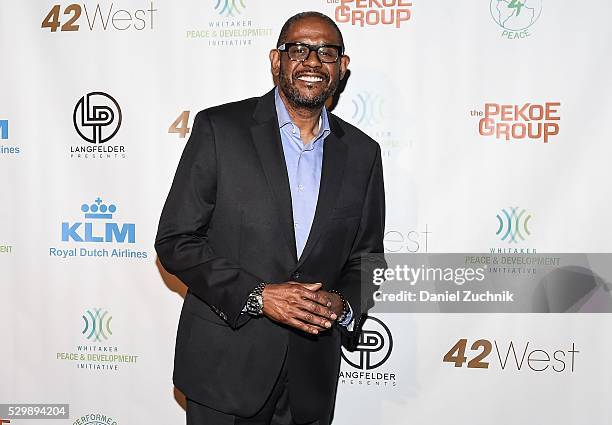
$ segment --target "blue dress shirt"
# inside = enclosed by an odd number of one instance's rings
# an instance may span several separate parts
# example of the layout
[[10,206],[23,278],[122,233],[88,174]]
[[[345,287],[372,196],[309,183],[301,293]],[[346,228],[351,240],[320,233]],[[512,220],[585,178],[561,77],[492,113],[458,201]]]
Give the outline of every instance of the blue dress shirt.
[[[299,127],[293,123],[289,114],[281,98],[277,87],[275,91],[275,103],[282,145],[289,181],[292,204],[292,209],[297,257],[300,258],[307,240],[315,214],[319,191],[323,158],[323,150],[325,139],[330,132],[327,110],[323,107],[319,121],[319,131],[316,137],[307,143],[302,141]],[[352,321],[352,310],[349,305],[349,312],[345,318],[340,324],[345,326]]]

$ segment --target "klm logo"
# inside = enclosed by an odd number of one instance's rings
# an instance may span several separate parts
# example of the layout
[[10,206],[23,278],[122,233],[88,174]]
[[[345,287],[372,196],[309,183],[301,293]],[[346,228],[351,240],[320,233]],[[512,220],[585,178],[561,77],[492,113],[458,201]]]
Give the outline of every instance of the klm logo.
[[8,120],[0,120],[0,139],[5,139],[5,140],[9,138],[9,133]]
[[105,205],[99,197],[91,204],[83,204],[80,209],[84,214],[85,221],[72,223],[68,222],[62,222],[62,241],[67,242],[122,243],[135,243],[135,223],[118,223],[112,220],[117,208],[115,204]]

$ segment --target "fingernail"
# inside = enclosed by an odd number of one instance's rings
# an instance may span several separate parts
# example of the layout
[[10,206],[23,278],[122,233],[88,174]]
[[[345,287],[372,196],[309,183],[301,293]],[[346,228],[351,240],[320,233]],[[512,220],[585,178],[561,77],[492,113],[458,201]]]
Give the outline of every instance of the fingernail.
[[331,325],[331,323],[329,322],[325,322],[325,325],[328,329]]
[[335,320],[337,317],[338,316],[334,313],[332,313],[331,318],[333,320]]
[[315,329],[311,332],[314,334],[318,334],[318,330]]
[[328,307],[332,306],[331,305],[331,303],[329,300],[326,305]]

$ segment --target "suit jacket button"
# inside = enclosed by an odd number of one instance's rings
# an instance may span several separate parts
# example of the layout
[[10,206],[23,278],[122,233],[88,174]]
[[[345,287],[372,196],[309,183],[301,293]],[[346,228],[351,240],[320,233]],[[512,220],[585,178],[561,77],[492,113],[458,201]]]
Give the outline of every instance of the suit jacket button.
[[301,275],[299,271],[298,273],[297,271],[293,273],[292,278],[293,279],[299,279]]

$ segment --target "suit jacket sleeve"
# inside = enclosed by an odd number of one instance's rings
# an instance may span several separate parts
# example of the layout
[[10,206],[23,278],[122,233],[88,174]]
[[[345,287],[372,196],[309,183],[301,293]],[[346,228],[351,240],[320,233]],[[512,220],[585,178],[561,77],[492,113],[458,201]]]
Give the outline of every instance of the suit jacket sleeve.
[[349,336],[348,346],[356,345],[363,321],[366,317],[367,310],[374,305],[372,295],[375,289],[372,280],[372,270],[377,267],[385,268],[383,238],[384,238],[385,208],[384,183],[380,147],[377,147],[375,158],[371,170],[364,200],[361,219],[357,234],[352,246],[350,255],[342,270],[340,278],[336,285],[337,290],[342,293],[352,307],[355,324],[352,332],[345,329],[341,329],[345,337]]
[[155,245],[156,250],[161,263],[167,271],[175,275],[185,283],[191,292],[203,300],[233,327],[238,327],[248,320],[249,314],[240,314],[248,295],[262,280],[242,269],[238,264],[216,254],[208,241],[207,232],[215,206],[217,183],[215,137],[210,119],[206,111],[201,111],[196,116],[191,134],[183,152],[168,196],[161,215]]

